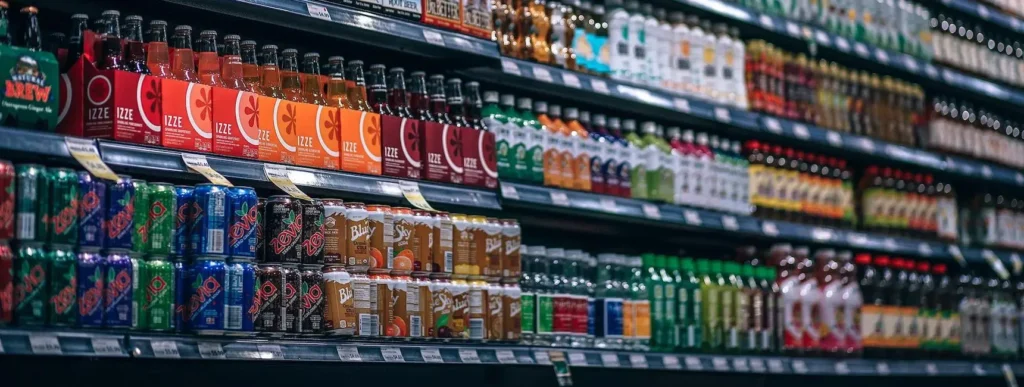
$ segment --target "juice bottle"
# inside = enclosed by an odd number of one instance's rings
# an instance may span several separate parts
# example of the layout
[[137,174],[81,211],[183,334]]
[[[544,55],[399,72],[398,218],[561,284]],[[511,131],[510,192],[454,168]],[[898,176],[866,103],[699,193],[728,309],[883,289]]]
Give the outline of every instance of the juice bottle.
[[327,84],[326,99],[329,106],[345,109],[352,109],[348,96],[347,84],[344,74],[344,59],[339,56],[333,56],[328,59],[328,66],[329,76]]
[[553,141],[557,141],[559,152],[557,160],[558,164],[557,168],[561,175],[561,188],[570,189],[575,189],[576,173],[574,166],[574,162],[577,151],[576,141],[572,135],[572,131],[567,123],[567,119],[563,121],[562,106],[553,104],[549,106],[549,111],[548,115],[556,131],[549,132],[557,135],[553,136]]
[[629,143],[624,139],[623,134],[621,120],[615,116],[608,119],[608,129],[609,133],[615,140],[615,146],[609,151],[616,155],[614,164],[608,163],[608,175],[610,176],[614,174],[619,184],[615,187],[609,186],[610,191],[614,189],[615,196],[624,197],[632,197],[632,150]]
[[467,112],[464,106],[464,100],[462,90],[462,81],[458,78],[450,78],[445,83],[445,90],[447,109],[447,114],[453,125],[463,128],[473,128],[467,118]]
[[[173,47],[172,70],[175,79],[195,83],[200,81],[195,71],[195,64],[192,50],[191,27],[186,25],[180,25],[175,27],[175,34],[172,40]],[[108,53],[107,57],[111,56]]]
[[320,61],[320,55],[315,52],[309,52],[304,54],[303,59],[302,80],[304,100],[308,103],[324,106],[328,104],[324,96],[320,81],[321,76]]
[[198,69],[199,83],[211,86],[222,87],[224,86],[221,76],[219,63],[220,60],[217,55],[216,38],[216,32],[212,30],[204,30],[199,34],[198,48]]
[[909,273],[906,269],[906,260],[902,258],[897,257],[892,259],[889,266],[893,272],[893,277],[892,286],[887,298],[887,305],[884,316],[885,324],[884,339],[887,352],[890,356],[898,356],[904,352],[901,349],[903,343],[906,338],[907,328],[904,324],[902,313],[904,307],[906,307],[910,288]]
[[243,78],[243,67],[241,58],[240,37],[232,34],[224,36],[224,54],[222,58],[223,62],[221,69],[221,77],[225,87],[242,91],[247,91],[247,86]]
[[514,146],[521,147],[526,151],[517,154],[517,166],[521,165],[518,170],[526,181],[536,184],[544,184],[546,175],[545,171],[544,156],[550,142],[550,133],[534,114],[530,107],[535,106],[530,98],[518,98],[517,103],[519,110],[518,116],[519,120],[511,119],[524,129],[514,136],[517,140]]
[[780,289],[777,283],[777,269],[773,267],[761,267],[759,275],[759,286],[762,290],[764,308],[765,312],[762,317],[762,325],[764,329],[759,342],[759,346],[762,350],[774,353],[779,351],[779,347],[780,337],[779,333],[781,325],[780,320],[781,312]]
[[760,276],[759,271],[762,267],[756,267],[748,262],[741,265],[740,278],[742,285],[742,295],[738,304],[744,305],[741,311],[744,318],[740,323],[740,347],[742,351],[749,353],[764,352],[768,349],[761,346],[760,339],[765,330],[763,323],[765,308],[764,289],[760,288],[759,280]]
[[147,61],[147,65],[152,75],[162,78],[173,78],[168,49],[167,30],[167,22],[162,20],[154,20],[149,23],[149,42],[146,47]]
[[374,64],[369,67],[368,98],[368,103],[373,111],[382,115],[394,115],[389,102],[385,70],[384,64]]
[[629,265],[631,281],[630,285],[631,289],[631,294],[635,304],[634,308],[636,329],[634,350],[650,351],[651,329],[651,306],[649,301],[646,297],[647,291],[646,285],[643,280],[642,258],[637,256],[629,257]]
[[864,304],[862,308],[860,330],[863,347],[863,351],[866,356],[877,356],[884,353],[884,311],[887,294],[890,290],[892,273],[887,267],[889,263],[889,256],[877,256],[873,258],[868,254],[858,254],[856,261],[859,266],[858,275],[858,283],[863,296]]
[[564,185],[560,162],[561,150],[560,130],[554,119],[549,116],[548,104],[544,101],[535,101],[533,108],[537,115],[536,117],[537,121],[545,130],[549,139],[546,143],[543,149],[543,182],[544,186],[561,187]]
[[391,109],[394,116],[405,118],[414,118],[413,114],[410,107],[409,96],[406,87],[404,74],[405,70],[399,67],[393,67],[388,71],[387,80],[387,103]]
[[[261,94],[268,97],[277,98],[283,98],[284,96],[281,87],[281,80],[280,71],[278,67],[277,46],[268,44],[263,46],[261,50],[262,54],[260,70],[260,84],[262,92]],[[178,55],[177,50],[175,50],[175,55]]]
[[571,306],[572,304],[571,297],[567,292],[568,284],[568,280],[565,275],[567,269],[566,261],[565,250],[561,248],[547,248],[547,259],[549,263],[549,273],[551,280],[551,287],[553,307],[553,324],[552,328],[551,345],[556,346],[568,346],[569,336],[571,335],[572,313]]
[[815,275],[820,293],[821,328],[820,343],[821,352],[829,356],[839,356],[845,353],[847,331],[845,327],[845,306],[843,296],[843,290],[846,284],[843,272],[843,261],[850,261],[850,252],[841,252],[838,259],[834,251],[824,249],[816,252],[816,270]]
[[683,302],[680,298],[680,293],[684,292],[683,275],[681,269],[681,258],[674,256],[667,256],[666,261],[665,276],[668,277],[666,281],[666,318],[671,324],[668,328],[668,335],[672,345],[668,350],[673,351],[680,350],[683,346],[683,342],[681,341],[684,337],[682,333],[684,326],[682,318]]
[[661,278],[657,265],[658,256],[653,254],[644,254],[642,257],[644,276],[647,292],[644,297],[650,301],[651,309],[652,340],[651,341],[652,348],[659,350],[662,348],[664,339],[663,335],[664,299],[664,284]]
[[918,311],[916,315],[917,327],[916,348],[925,352],[934,353],[933,338],[939,328],[937,322],[937,309],[933,303],[933,295],[937,290],[939,277],[933,275],[932,266],[929,262],[918,262],[916,265],[921,286],[917,299]]
[[701,341],[703,345],[701,349],[708,352],[718,350],[720,347],[721,332],[720,323],[720,307],[719,303],[720,291],[717,284],[711,261],[702,259],[697,261],[697,270],[701,277],[700,287],[699,291],[701,295],[701,330],[702,332]]
[[363,69],[363,61],[349,61],[346,71],[347,75],[348,97],[353,109],[368,112],[373,111],[367,101],[367,97],[366,84]]
[[615,139],[610,136],[607,129],[607,117],[603,114],[594,114],[589,128],[589,140],[593,142],[595,151],[590,158],[591,180],[591,191],[595,193],[613,195],[613,190],[608,187],[617,184],[617,176],[609,176],[606,166],[611,163],[615,163],[614,159],[618,155],[615,147]]
[[[542,253],[538,250],[541,246],[533,246],[521,245],[520,247],[523,252],[520,283],[521,289],[521,301],[522,309],[520,313],[522,333],[521,334],[521,342],[527,345],[534,345],[537,335],[538,312],[537,305],[537,282],[538,277],[537,272],[541,263],[541,259],[546,252]],[[534,255],[534,252],[540,253],[540,255]]]
[[660,125],[654,127],[655,131],[649,132],[645,122],[644,129],[644,141],[647,145],[647,174],[648,198],[671,203],[674,198],[674,169],[671,156],[672,148],[665,139],[665,134]]
[[296,102],[306,102],[305,97],[302,91],[302,86],[301,79],[299,74],[297,50],[288,48],[281,51],[280,62],[281,91],[285,100]]
[[590,159],[591,155],[589,143],[589,133],[585,127],[579,122],[579,112],[577,108],[571,107],[565,108],[565,121],[566,127],[573,149],[570,167],[573,171],[572,176],[572,188],[578,190],[588,192],[592,190]]
[[[500,119],[504,119],[504,124],[498,127],[504,134],[497,136],[498,147],[499,151],[502,146],[507,146],[508,151],[505,157],[505,173],[499,172],[500,176],[507,176],[515,181],[529,182],[530,177],[527,171],[527,159],[528,137],[523,125],[523,121],[516,109],[516,98],[510,94],[500,94],[498,109],[493,115],[493,119],[500,123]],[[501,167],[501,161],[499,157],[499,170]],[[506,145],[500,145],[503,140]]]
[[98,22],[103,23],[98,28],[94,28],[95,31],[102,31],[98,37],[99,39],[98,43],[101,49],[95,51],[100,56],[96,64],[98,69],[104,70],[111,69],[115,69],[119,70],[123,69],[124,63],[123,49],[119,24],[120,12],[115,10],[107,10],[102,12],[102,17]]
[[643,157],[643,150],[646,145],[642,138],[637,132],[636,121],[631,119],[624,119],[622,122],[622,135],[619,137],[623,139],[629,144],[631,165],[630,177],[631,181],[630,187],[631,197],[638,199],[646,199],[648,195],[646,161]]
[[260,93],[261,88],[260,77],[260,70],[257,57],[256,46],[256,42],[252,40],[240,41],[240,56],[242,71],[242,75],[245,86],[245,91],[256,93]]
[[[710,147],[710,140],[708,134],[702,132],[696,134],[692,149],[691,186],[691,190],[692,194],[695,199],[694,203],[699,206],[704,207],[708,207],[712,201],[712,194],[714,191],[710,183],[715,180],[716,176],[712,170],[712,166],[714,162],[714,153]],[[684,142],[687,138],[686,133],[684,133]]]
[[[803,354],[815,355],[819,353],[820,349],[821,316],[820,304],[821,292],[814,274],[815,261],[810,257],[809,250],[806,246],[795,247],[793,253],[798,270],[800,305],[801,322],[803,327],[800,347]],[[834,251],[825,248],[819,255],[826,257],[830,260],[834,259]]]
[[787,244],[777,244],[771,247],[769,263],[777,268],[778,276],[776,280],[779,288],[780,308],[781,307],[779,324],[781,335],[780,349],[787,353],[799,353],[802,348],[802,341],[804,326],[802,318],[802,300],[800,294],[801,280],[799,270],[803,267],[798,266],[797,260],[793,255],[792,247]]

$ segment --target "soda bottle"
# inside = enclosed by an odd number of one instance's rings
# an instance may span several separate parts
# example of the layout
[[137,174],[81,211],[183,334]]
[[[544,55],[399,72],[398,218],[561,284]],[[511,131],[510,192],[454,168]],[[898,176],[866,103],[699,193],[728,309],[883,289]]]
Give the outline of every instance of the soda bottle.
[[12,40],[9,32],[8,9],[8,5],[6,1],[0,1],[0,25],[4,26],[0,32],[0,44],[7,45],[12,45]]
[[462,80],[457,78],[447,79],[445,91],[446,101],[448,112],[448,116],[452,124],[456,126],[466,128],[470,127],[469,123],[466,119],[466,113],[464,105],[464,101],[462,91]]
[[147,60],[144,48],[142,28],[142,17],[137,15],[130,15],[125,18],[125,39],[127,40],[126,51],[126,56],[124,66],[124,70],[126,71],[149,75],[151,72],[146,63]]
[[192,49],[191,36],[191,27],[187,25],[180,25],[175,28],[175,33],[172,39],[172,44],[174,49],[172,62],[174,78],[183,81],[197,83],[199,79],[195,71],[194,56]]
[[285,98],[281,88],[281,76],[279,66],[278,68],[277,46],[269,44],[262,47],[262,59],[260,69],[260,82],[262,94],[268,97],[277,98]]
[[572,170],[573,180],[571,185],[573,189],[585,191],[591,191],[592,187],[591,180],[590,158],[589,147],[583,141],[589,141],[589,133],[585,127],[579,122],[579,112],[577,108],[565,108],[565,128],[569,131],[567,133],[575,151],[568,154],[568,167]]
[[303,58],[303,92],[306,102],[317,105],[326,106],[327,102],[324,96],[320,82],[321,70],[319,61],[320,55],[315,52],[307,52]]
[[[71,28],[68,37],[68,49],[67,58],[65,64],[65,68],[61,69],[61,73],[66,73],[68,68],[74,65],[84,54],[84,40],[85,32],[88,28],[88,23],[89,17],[85,14],[75,14],[71,16]],[[92,57],[87,59],[91,61]]]
[[445,91],[445,83],[444,76],[439,74],[433,74],[428,79],[427,90],[429,94],[429,104],[432,117],[434,121],[443,124],[454,124],[449,116],[446,96]]
[[430,110],[429,101],[427,94],[426,76],[424,72],[419,71],[411,73],[410,92],[410,104],[414,117],[423,121],[434,121],[433,115]]
[[348,96],[348,88],[344,73],[344,58],[340,56],[333,56],[328,59],[328,66],[329,76],[327,88],[327,97],[328,105],[346,109],[353,109]]
[[167,32],[167,25],[166,21],[160,20],[152,20],[149,24],[149,42],[146,46],[146,65],[152,75],[162,78],[174,78],[171,67],[168,49]]
[[260,70],[257,57],[256,48],[256,42],[252,40],[246,40],[239,43],[242,76],[246,91],[255,93],[259,93],[261,89],[260,74]]
[[464,95],[464,107],[466,120],[468,121],[470,127],[479,130],[490,130],[483,124],[482,117],[483,103],[479,89],[479,82],[468,82],[465,84]]
[[249,91],[246,83],[243,78],[243,67],[241,59],[240,40],[240,36],[232,34],[224,36],[223,64],[221,70],[221,78],[225,87],[232,89],[243,91]]
[[347,68],[347,79],[349,88],[348,91],[349,99],[354,109],[362,111],[370,111],[374,110],[369,105],[367,101],[366,84],[363,69],[363,61],[350,61]]
[[406,89],[406,85],[404,77],[404,69],[399,67],[394,67],[388,71],[388,78],[387,103],[391,108],[394,115],[399,117],[408,118],[413,118],[409,105],[410,99]]
[[295,102],[306,102],[303,94],[298,65],[297,49],[285,49],[281,51],[280,64],[280,70],[281,88],[284,99]]
[[198,50],[198,67],[199,83],[211,86],[220,87],[225,87],[221,77],[220,66],[220,60],[217,55],[216,38],[216,31],[210,30],[205,30],[200,32],[197,50]]
[[101,33],[101,45],[102,49],[101,58],[96,67],[102,70],[111,69],[121,69],[123,66],[123,55],[120,37],[119,19],[120,13],[115,10],[107,10],[102,13],[102,17],[103,21]]
[[42,37],[38,21],[38,9],[33,6],[26,6],[20,10],[22,21],[22,46],[31,51],[42,51]]
[[370,66],[369,89],[369,102],[373,111],[383,115],[394,115],[388,102],[388,93],[385,72],[385,66],[382,64],[375,64]]

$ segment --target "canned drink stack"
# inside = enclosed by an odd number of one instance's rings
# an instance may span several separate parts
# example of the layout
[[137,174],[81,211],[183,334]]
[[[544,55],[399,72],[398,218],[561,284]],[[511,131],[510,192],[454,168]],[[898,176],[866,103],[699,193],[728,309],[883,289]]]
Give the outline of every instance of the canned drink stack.
[[105,264],[107,272],[105,283],[104,312],[104,328],[132,328],[134,313],[133,306],[133,283],[134,272],[128,250],[109,250],[105,257]]
[[250,187],[229,187],[228,192],[228,206],[227,235],[228,239],[227,246],[227,253],[230,257],[252,259],[256,257],[257,243],[257,231],[259,219],[259,200],[254,189]]
[[226,253],[226,229],[228,209],[228,191],[226,187],[205,183],[196,186],[193,195],[194,205],[190,217],[192,221],[190,237],[190,245],[193,255],[199,257],[224,257]]
[[72,246],[77,243],[79,222],[78,221],[78,175],[74,170],[66,168],[51,168],[44,173],[49,189],[49,203],[42,203],[41,207],[46,208],[44,217],[48,223],[45,227],[47,231],[45,241],[52,244]]
[[139,285],[143,290],[144,298],[142,302],[142,309],[141,313],[144,317],[139,319],[146,322],[148,330],[159,331],[172,331],[176,328],[175,313],[175,298],[176,268],[167,256],[151,255],[145,261],[140,263],[144,268],[143,282]]
[[35,241],[44,242],[47,231],[48,217],[49,190],[44,167],[36,164],[21,164],[16,166],[16,214],[17,218],[16,227],[16,239],[20,241]]
[[267,200],[265,211],[265,231],[266,241],[264,263],[300,263],[301,255],[299,243],[301,238],[302,226],[302,204],[297,200],[285,195],[274,195]]
[[47,302],[48,325],[55,326],[68,327],[76,325],[78,319],[77,314],[76,264],[76,257],[70,245],[51,245],[47,251],[46,258],[50,266],[49,273],[49,290],[50,296]]
[[14,323],[20,326],[40,326],[46,323],[47,317],[47,302],[50,296],[49,269],[46,253],[41,242],[29,241],[24,241],[19,244],[13,260],[14,314]]
[[106,207],[107,189],[108,184],[105,180],[97,178],[84,171],[79,171],[78,176],[78,212],[79,226],[78,245],[80,249],[92,249],[97,250],[104,247],[105,237],[103,222]]
[[78,302],[77,314],[79,326],[89,328],[99,328],[103,327],[106,272],[106,260],[96,251],[80,250],[76,257],[76,295]]

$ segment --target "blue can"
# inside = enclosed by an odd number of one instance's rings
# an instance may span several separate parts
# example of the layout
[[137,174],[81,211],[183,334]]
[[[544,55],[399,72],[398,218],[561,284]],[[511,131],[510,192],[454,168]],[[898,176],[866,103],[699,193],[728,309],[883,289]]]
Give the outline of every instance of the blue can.
[[253,332],[253,315],[252,306],[255,293],[255,265],[249,259],[236,259],[232,258],[226,264],[227,276],[227,317],[226,328],[231,331],[248,332]]
[[104,328],[132,328],[135,315],[133,308],[134,285],[133,280],[135,276],[132,259],[127,251],[123,250],[108,251],[105,258],[106,272],[103,321]]
[[107,189],[107,183],[103,179],[99,179],[84,171],[79,171],[78,175],[79,189],[78,205],[79,217],[79,228],[78,245],[82,248],[100,249],[104,247],[105,237],[103,226],[106,205]]
[[228,255],[232,257],[247,258],[255,258],[257,246],[257,240],[256,235],[259,209],[258,198],[254,189],[250,187],[230,187],[228,191],[228,202],[229,210],[227,227],[228,235]]
[[193,211],[190,215],[191,221],[190,245],[192,254],[196,256],[218,256],[222,257],[226,255],[226,231],[228,208],[228,191],[226,187],[205,183],[196,186],[193,195],[194,204]]
[[188,271],[190,267],[184,260],[176,256],[172,263],[174,270],[174,317],[172,320],[172,327],[179,331],[186,331],[188,327],[186,316],[188,316],[188,305],[187,301],[191,293],[191,289]]
[[201,334],[223,334],[226,328],[227,316],[227,266],[223,258],[202,256],[196,259],[189,270],[189,282],[191,290],[188,301],[189,316],[188,323],[191,331]]
[[116,182],[108,186],[105,215],[104,220],[106,235],[105,248],[110,249],[119,249],[130,250],[133,245],[132,237],[134,229],[134,213],[135,205],[134,201],[136,194],[132,180],[129,176],[119,175]]
[[80,251],[76,258],[76,294],[78,301],[78,322],[81,327],[94,328],[99,328],[103,326],[105,305],[104,299],[106,270],[106,263],[103,257],[98,252],[90,251]]
[[174,250],[181,256],[186,256],[191,254],[191,247],[189,244],[189,240],[191,232],[191,215],[194,204],[194,187],[181,185],[177,185],[174,189],[177,196],[177,206],[175,215]]

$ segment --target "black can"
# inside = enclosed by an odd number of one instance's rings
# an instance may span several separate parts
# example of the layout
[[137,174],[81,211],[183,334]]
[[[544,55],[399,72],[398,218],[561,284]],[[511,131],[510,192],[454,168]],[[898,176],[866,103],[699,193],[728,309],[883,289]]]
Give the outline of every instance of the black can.
[[265,230],[264,225],[265,220],[264,213],[266,206],[266,198],[259,198],[257,203],[256,224],[256,259],[257,263],[261,263],[265,262],[265,248],[266,242],[264,230]]
[[301,307],[302,303],[298,301],[302,284],[301,275],[298,265],[292,264],[284,264],[282,268],[285,283],[284,284],[283,301],[285,332],[301,333]]
[[304,203],[302,207],[302,226],[301,249],[301,259],[303,265],[311,265],[322,266],[324,262],[325,236],[325,229],[324,206],[321,200],[315,199],[312,202]]
[[324,295],[323,274],[319,266],[307,265],[303,265],[301,272],[301,277],[302,285],[300,289],[301,317],[301,332],[309,334],[319,334],[323,333]]
[[266,203],[265,210],[265,235],[267,239],[264,256],[264,263],[289,263],[298,264],[301,260],[301,248],[300,244],[303,227],[302,205],[300,201],[284,195],[277,195],[269,198]]
[[254,329],[259,332],[276,333],[285,333],[284,324],[285,319],[284,302],[285,277],[281,265],[265,264],[259,266],[256,273],[256,296],[254,297],[252,309],[254,309],[256,318],[254,324]]

